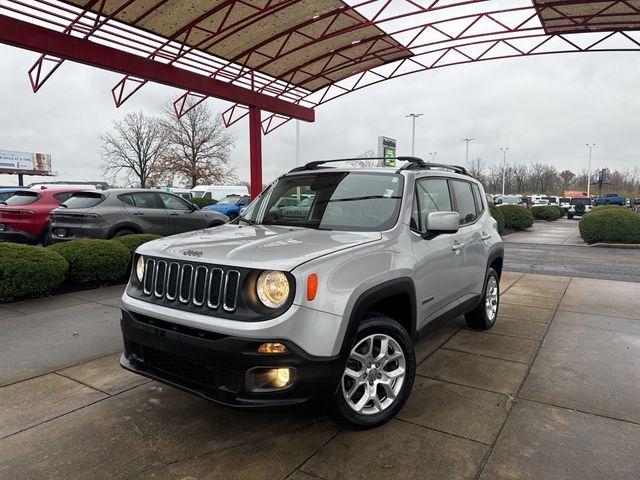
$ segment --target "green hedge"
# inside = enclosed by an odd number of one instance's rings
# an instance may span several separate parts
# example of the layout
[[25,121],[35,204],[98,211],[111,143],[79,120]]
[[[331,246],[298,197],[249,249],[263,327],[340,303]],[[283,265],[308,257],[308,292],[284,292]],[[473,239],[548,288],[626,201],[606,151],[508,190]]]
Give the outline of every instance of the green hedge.
[[603,206],[595,208],[590,212],[581,218],[579,224],[579,230],[583,240],[589,244],[601,242],[640,244],[640,215],[620,206]]
[[503,234],[505,227],[505,220],[504,216],[499,208],[493,204],[489,204],[489,208],[491,216],[496,220],[499,234]]
[[531,213],[534,219],[550,221],[558,220],[562,216],[560,212],[557,207],[553,206],[536,206],[531,209]]
[[200,208],[202,208],[205,206],[212,205],[217,203],[217,200],[213,199],[197,198],[192,198],[190,202],[196,205]]
[[552,207],[558,210],[559,216],[560,214],[559,218],[565,217],[566,213],[565,209],[558,205],[553,205]]
[[520,230],[529,228],[533,225],[534,219],[530,211],[517,205],[503,205],[497,208],[499,208],[505,219],[505,226],[508,228],[516,229]]
[[69,270],[67,276],[67,280],[80,283],[97,282],[106,282],[120,279],[128,273],[130,267],[131,255],[129,248],[116,240],[100,240],[88,239],[86,240],[75,240],[64,243],[51,245],[46,249],[57,252],[65,258],[69,264]]
[[132,255],[139,246],[150,241],[158,239],[163,237],[159,235],[151,234],[132,234],[114,238],[113,240],[122,244],[127,247]]
[[62,283],[69,266],[66,260],[56,252],[39,247],[9,243],[0,243],[0,302],[8,302],[20,297],[35,296],[48,293]]

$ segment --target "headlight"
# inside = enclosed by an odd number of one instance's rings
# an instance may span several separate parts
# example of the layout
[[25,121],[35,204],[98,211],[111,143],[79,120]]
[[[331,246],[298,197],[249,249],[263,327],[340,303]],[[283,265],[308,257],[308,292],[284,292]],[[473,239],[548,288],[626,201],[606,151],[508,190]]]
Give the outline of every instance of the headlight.
[[279,271],[264,271],[259,277],[257,283],[257,294],[261,302],[266,306],[270,308],[279,308],[286,302],[289,296],[289,283],[284,273]]
[[143,256],[140,256],[137,261],[136,266],[136,276],[139,282],[142,283],[144,278],[145,266],[145,261]]

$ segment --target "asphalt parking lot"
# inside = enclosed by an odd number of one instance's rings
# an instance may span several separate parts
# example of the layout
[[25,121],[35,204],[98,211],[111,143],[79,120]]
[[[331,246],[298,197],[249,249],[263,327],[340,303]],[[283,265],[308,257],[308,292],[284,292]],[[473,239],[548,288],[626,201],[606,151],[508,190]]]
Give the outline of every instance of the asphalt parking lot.
[[343,431],[321,412],[304,409],[284,411],[237,411],[213,404],[121,370],[119,366],[118,304],[122,286],[5,305],[0,309],[3,347],[0,359],[0,478],[41,479],[129,478],[320,479],[364,478],[505,479],[637,479],[640,463],[640,285],[633,283],[506,272],[502,280],[502,303],[497,324],[490,332],[469,331],[459,317],[417,346],[419,365],[415,389],[399,417],[380,429],[364,432]]

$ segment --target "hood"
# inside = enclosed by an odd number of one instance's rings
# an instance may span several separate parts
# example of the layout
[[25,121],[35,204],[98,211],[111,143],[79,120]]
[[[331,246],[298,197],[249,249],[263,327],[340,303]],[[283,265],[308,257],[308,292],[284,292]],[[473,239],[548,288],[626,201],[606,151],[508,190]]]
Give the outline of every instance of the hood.
[[301,264],[318,257],[366,243],[377,241],[383,236],[378,232],[355,232],[327,231],[294,227],[228,225],[180,234],[146,243],[137,250],[140,254],[230,266],[264,269],[274,269],[289,271]]

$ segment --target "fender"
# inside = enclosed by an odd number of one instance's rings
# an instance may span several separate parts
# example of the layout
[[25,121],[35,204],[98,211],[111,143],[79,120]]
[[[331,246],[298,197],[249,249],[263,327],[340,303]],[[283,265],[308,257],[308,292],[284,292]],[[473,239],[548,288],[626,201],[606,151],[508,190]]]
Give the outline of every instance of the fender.
[[349,355],[351,346],[355,338],[359,324],[363,321],[365,315],[373,305],[385,299],[398,294],[407,294],[410,299],[410,311],[409,328],[408,333],[415,343],[416,337],[417,314],[415,286],[412,279],[408,277],[400,277],[382,283],[364,292],[356,301],[350,313],[349,320],[340,351],[340,357],[346,359]]
[[111,227],[109,230],[106,238],[111,239],[116,232],[120,230],[125,229],[130,230],[135,233],[142,233],[138,226],[129,222],[122,222],[124,223],[119,223]]

